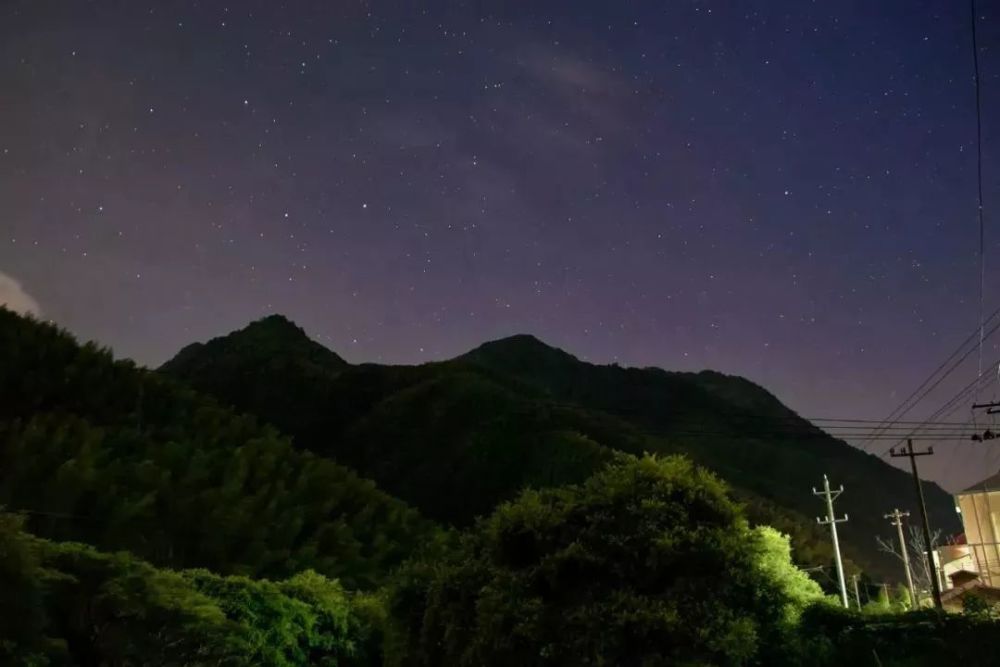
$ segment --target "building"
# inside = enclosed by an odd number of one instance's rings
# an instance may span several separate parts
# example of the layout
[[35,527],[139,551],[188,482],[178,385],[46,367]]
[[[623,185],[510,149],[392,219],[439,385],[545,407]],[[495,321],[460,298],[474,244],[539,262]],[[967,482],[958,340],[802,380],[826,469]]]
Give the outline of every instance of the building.
[[992,601],[1000,601],[1000,472],[994,475],[956,494],[956,507],[962,518],[964,533],[958,544],[952,544],[937,548],[934,555],[942,591],[942,600],[946,608],[960,609],[962,599],[971,593]]

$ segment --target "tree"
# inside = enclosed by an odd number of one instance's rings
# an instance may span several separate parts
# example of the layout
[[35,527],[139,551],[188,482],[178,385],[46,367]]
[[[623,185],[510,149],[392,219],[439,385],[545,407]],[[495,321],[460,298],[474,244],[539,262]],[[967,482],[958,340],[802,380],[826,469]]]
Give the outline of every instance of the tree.
[[211,598],[197,591],[179,573],[155,568],[126,553],[105,554],[85,545],[73,543],[50,543],[38,539],[44,565],[49,571],[46,583],[46,606],[55,634],[64,640],[69,658],[65,664],[90,665],[162,665],[166,666],[209,665],[249,665],[250,643],[245,628],[229,620]]
[[157,565],[178,568],[207,568],[217,573],[280,578],[308,569],[341,579],[348,587],[373,588],[420,543],[434,539],[438,529],[404,504],[342,466],[294,448],[291,441],[249,417],[233,413],[169,379],[113,357],[90,343],[82,346],[57,328],[17,316],[0,307],[0,504],[31,511],[28,530],[35,535],[59,541],[81,541],[109,551],[125,549]]
[[54,543],[24,533],[18,516],[0,513],[0,665],[109,665],[141,665],[237,667],[256,665],[333,667],[346,664],[357,666],[379,664],[376,630],[384,624],[381,598],[372,595],[347,593],[339,582],[308,570],[281,582],[217,575],[204,570],[173,571],[157,568],[124,552],[108,554],[79,543]]
[[[918,597],[921,591],[931,590],[931,574],[926,553],[925,540],[922,532],[917,526],[908,525],[907,544],[911,573]],[[877,536],[876,540],[881,551],[896,556],[902,565],[903,561],[902,551],[896,539],[887,539]],[[937,546],[941,534],[941,530],[934,530],[931,535],[931,542],[933,546]]]
[[22,531],[23,517],[3,512],[0,506],[0,589],[2,596],[0,607],[0,664],[40,665],[45,663],[44,655],[48,641],[45,635],[46,617],[43,604],[40,567],[37,555]]
[[[405,665],[743,665],[752,663],[763,643],[776,638],[807,601],[819,597],[818,588],[790,564],[787,538],[771,530],[751,531],[719,479],[684,458],[623,457],[582,484],[553,490],[527,491],[477,524],[447,562],[424,570],[427,591],[420,628]],[[406,590],[416,600],[411,581]]]
[[789,627],[794,626],[805,608],[822,598],[824,594],[820,585],[792,563],[790,537],[769,526],[759,526],[753,529],[758,545],[757,567],[764,578],[779,588],[784,598],[783,619]]
[[875,615],[883,614],[887,614],[893,611],[892,601],[887,591],[884,587],[879,587],[875,598],[867,602],[863,608],[864,613]]

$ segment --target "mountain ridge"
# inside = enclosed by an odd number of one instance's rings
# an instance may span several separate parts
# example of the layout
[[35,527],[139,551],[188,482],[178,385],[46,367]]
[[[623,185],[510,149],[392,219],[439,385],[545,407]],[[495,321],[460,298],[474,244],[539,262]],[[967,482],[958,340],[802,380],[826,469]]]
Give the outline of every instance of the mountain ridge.
[[[243,411],[250,412],[292,436],[296,445],[344,464],[432,517],[461,527],[526,486],[546,486],[580,481],[615,452],[684,454],[720,474],[747,503],[753,518],[779,524],[796,538],[801,557],[814,561],[829,557],[829,549],[811,518],[822,510],[810,490],[825,474],[848,487],[837,509],[850,512],[853,522],[840,529],[847,555],[889,577],[898,569],[891,557],[878,551],[874,536],[886,533],[881,504],[911,509],[912,481],[904,472],[821,431],[753,381],[713,371],[692,373],[588,363],[531,335],[521,334],[485,343],[452,359],[416,365],[353,364],[317,376],[302,372],[296,345],[280,346],[270,362],[285,371],[227,378],[226,370],[202,351],[195,359],[173,359],[161,369]],[[932,483],[925,483],[933,523],[948,531],[957,529],[951,496]],[[239,331],[213,340],[222,360],[248,346]]]

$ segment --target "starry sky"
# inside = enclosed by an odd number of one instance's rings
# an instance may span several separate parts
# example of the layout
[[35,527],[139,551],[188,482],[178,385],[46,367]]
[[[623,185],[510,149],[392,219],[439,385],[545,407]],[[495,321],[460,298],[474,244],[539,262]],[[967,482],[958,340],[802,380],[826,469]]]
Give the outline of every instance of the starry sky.
[[[159,364],[188,342],[219,335],[269,313],[282,312],[350,361],[411,363],[454,356],[488,339],[526,331],[591,361],[734,373],[758,381],[803,415],[881,419],[978,325],[979,295],[975,109],[969,6],[943,0],[533,2],[0,0],[0,299],[147,364]],[[1000,208],[1000,2],[978,0],[982,76],[987,312],[999,304]],[[1000,455],[959,447],[925,464],[929,475],[953,487],[1000,465]],[[977,371],[966,365],[911,416],[929,413]]]

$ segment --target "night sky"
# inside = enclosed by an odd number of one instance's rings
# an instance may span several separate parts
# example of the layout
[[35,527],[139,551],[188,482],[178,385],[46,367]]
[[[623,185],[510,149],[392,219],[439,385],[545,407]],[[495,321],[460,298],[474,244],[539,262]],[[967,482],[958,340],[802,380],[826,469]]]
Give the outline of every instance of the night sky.
[[[411,363],[454,356],[488,339],[525,331],[590,361],[736,373],[762,384],[805,416],[882,418],[978,325],[975,101],[968,3],[904,1],[457,2],[0,0],[0,300],[38,314],[145,364],[159,364],[188,342],[222,334],[269,313],[282,312],[350,361]],[[1000,251],[1000,2],[979,0],[987,258],[986,312],[999,305]],[[943,443],[938,456],[922,461],[930,475],[953,487],[998,467],[1000,449]],[[910,417],[929,413],[977,373],[972,360]]]

